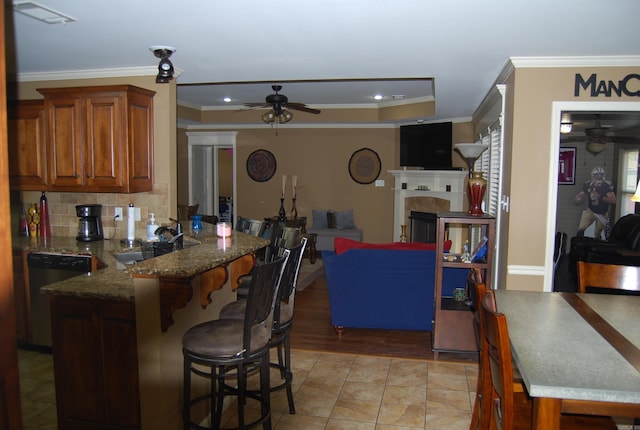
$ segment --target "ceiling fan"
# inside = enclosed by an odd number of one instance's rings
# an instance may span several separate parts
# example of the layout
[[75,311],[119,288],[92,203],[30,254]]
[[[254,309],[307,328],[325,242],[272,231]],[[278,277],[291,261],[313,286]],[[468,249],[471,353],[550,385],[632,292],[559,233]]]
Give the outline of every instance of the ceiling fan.
[[272,85],[272,88],[276,93],[269,95],[265,98],[265,102],[247,103],[243,105],[254,108],[272,108],[262,116],[262,120],[268,124],[277,121],[282,124],[291,120],[293,115],[288,109],[300,111],[315,114],[320,114],[320,110],[307,107],[304,103],[299,103],[289,102],[287,96],[278,92],[282,89],[282,85]]
[[584,136],[573,136],[561,135],[561,143],[578,142],[585,142],[587,151],[591,152],[594,156],[605,150],[607,143],[623,143],[640,144],[640,138],[629,136],[608,135],[609,131],[614,127],[610,126],[602,126],[599,118],[600,114],[595,114],[596,119],[593,127],[585,128],[584,132]]

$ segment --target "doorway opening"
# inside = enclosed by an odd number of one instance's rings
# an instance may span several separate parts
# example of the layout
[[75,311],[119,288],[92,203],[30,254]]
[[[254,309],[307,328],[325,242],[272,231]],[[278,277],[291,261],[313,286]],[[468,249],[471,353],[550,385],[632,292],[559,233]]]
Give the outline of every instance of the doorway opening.
[[200,212],[209,215],[216,215],[222,221],[233,223],[233,214],[237,212],[238,205],[236,188],[236,138],[237,132],[187,132],[188,141],[189,199],[189,205],[200,204]]
[[[576,235],[581,213],[584,208],[575,205],[573,199],[581,191],[583,183],[590,178],[591,169],[598,166],[604,168],[607,179],[613,182],[616,192],[616,204],[612,208],[611,219],[612,223],[622,215],[627,202],[622,200],[627,197],[629,184],[640,177],[636,158],[635,178],[631,178],[631,168],[629,164],[640,150],[640,145],[633,138],[623,142],[621,137],[640,137],[640,102],[552,102],[551,153],[556,155],[550,158],[550,173],[548,193],[547,244],[544,291],[552,291],[554,274],[554,238],[557,231],[565,231],[570,238]],[[560,148],[576,147],[576,162],[575,184],[559,184],[559,162]],[[593,145],[588,149],[584,128],[595,127],[599,118],[601,127],[610,126],[611,136],[619,136],[618,142],[614,139],[602,146],[600,153]],[[561,122],[566,122],[567,116],[573,117],[574,139],[561,138]],[[576,126],[582,120],[583,125]]]

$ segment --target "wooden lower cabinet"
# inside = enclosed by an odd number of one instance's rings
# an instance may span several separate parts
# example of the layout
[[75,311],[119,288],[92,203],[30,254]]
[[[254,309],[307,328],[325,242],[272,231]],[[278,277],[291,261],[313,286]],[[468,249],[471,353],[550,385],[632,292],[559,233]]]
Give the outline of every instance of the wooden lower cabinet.
[[30,340],[30,298],[28,276],[28,272],[26,260],[27,256],[27,251],[17,250],[13,250],[13,271],[14,293],[16,316],[16,329],[18,342],[26,342]]
[[50,296],[53,342],[53,353],[59,430],[112,429],[137,429],[141,428],[135,311],[134,302],[128,302],[84,299],[64,296]]

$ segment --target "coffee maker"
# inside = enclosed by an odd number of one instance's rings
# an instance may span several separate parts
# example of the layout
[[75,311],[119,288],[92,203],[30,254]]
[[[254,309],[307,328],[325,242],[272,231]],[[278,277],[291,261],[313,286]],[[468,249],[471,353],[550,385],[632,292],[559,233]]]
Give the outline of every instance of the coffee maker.
[[97,204],[76,205],[76,213],[79,218],[78,233],[75,240],[83,242],[102,240],[103,238],[103,231],[101,217],[102,205]]

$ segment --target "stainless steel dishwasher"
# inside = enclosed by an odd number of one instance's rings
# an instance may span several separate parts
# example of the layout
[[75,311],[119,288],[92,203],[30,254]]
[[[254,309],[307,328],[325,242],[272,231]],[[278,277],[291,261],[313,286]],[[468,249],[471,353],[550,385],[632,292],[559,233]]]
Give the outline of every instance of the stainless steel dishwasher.
[[31,317],[31,345],[41,347],[51,347],[51,323],[48,296],[39,291],[43,286],[68,279],[91,271],[91,256],[40,252],[32,252],[28,254],[29,281]]

